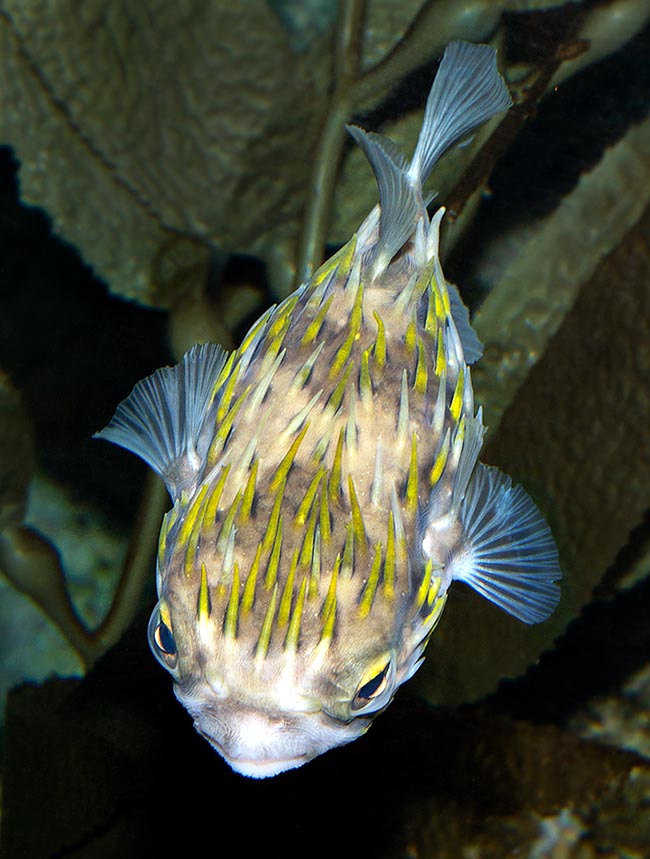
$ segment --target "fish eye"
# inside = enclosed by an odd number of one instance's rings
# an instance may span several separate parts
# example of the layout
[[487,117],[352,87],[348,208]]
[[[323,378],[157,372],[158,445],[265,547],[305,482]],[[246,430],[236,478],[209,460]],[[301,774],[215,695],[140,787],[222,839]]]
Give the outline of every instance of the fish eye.
[[164,612],[167,617],[163,618],[163,612],[160,607],[156,607],[151,617],[149,624],[149,642],[152,650],[158,661],[166,668],[171,671],[175,670],[177,663],[177,652],[176,643],[171,628],[171,624],[168,616],[168,612]]
[[155,643],[161,652],[166,656],[176,656],[176,647],[173,635],[165,623],[161,620],[156,627],[154,634],[154,639]]
[[391,663],[389,660],[380,671],[376,673],[369,679],[364,681],[357,691],[352,702],[352,710],[358,710],[363,709],[369,704],[377,699],[384,693],[388,686],[388,676]]

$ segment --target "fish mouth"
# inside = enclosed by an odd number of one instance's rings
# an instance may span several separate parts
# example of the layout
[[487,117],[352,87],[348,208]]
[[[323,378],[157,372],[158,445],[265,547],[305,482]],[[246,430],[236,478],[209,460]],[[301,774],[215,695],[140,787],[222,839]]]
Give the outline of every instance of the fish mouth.
[[286,771],[300,767],[311,759],[306,755],[292,758],[261,760],[238,758],[232,758],[222,755],[233,770],[245,776],[260,779],[272,777]]
[[226,753],[218,741],[203,732],[199,732],[235,772],[253,778],[259,779],[272,777],[288,770],[297,768],[303,765],[314,757],[306,753],[291,757],[277,758],[251,758],[232,756]]

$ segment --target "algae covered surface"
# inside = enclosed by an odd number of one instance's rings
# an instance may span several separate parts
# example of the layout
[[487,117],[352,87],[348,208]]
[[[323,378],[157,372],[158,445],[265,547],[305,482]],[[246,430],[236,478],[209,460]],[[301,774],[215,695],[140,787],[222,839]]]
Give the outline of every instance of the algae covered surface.
[[[501,857],[644,857],[650,855],[648,575],[650,571],[650,146],[649,3],[624,0],[605,2],[344,2],[146,3],[44,3],[0,1],[0,246],[0,562],[3,686],[60,675],[9,694],[4,732],[2,848],[7,857],[147,855],[165,845],[168,811],[197,845],[215,809],[241,834],[243,855],[268,853],[486,859]],[[446,277],[458,283],[486,349],[472,376],[490,430],[484,457],[521,481],[543,510],[557,539],[564,573],[562,606],[547,625],[525,628],[458,588],[429,646],[425,666],[365,738],[266,785],[230,773],[194,733],[146,645],[146,622],[153,600],[155,542],[164,498],[139,465],[89,439],[139,378],[174,359],[194,339],[216,338],[231,347],[260,313],[345,240],[376,200],[371,175],[345,138],[345,121],[384,131],[409,150],[441,49],[454,38],[493,42],[516,103],[506,118],[446,158],[430,182],[449,211],[443,240]]]

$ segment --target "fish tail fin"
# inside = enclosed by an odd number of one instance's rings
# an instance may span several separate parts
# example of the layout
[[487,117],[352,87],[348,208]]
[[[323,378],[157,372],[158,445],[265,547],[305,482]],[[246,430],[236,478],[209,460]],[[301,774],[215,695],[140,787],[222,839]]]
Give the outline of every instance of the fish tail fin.
[[557,550],[549,528],[531,499],[520,486],[513,486],[509,477],[495,468],[478,463],[461,504],[462,543],[446,564],[451,579],[465,582],[484,597],[525,623],[532,624],[546,620],[554,611],[560,599],[560,589],[557,582],[561,577]]
[[496,51],[492,46],[455,41],[446,48],[427,100],[424,118],[417,145],[408,170],[409,179],[420,189],[431,172],[436,162],[449,147],[495,115],[508,109],[513,102],[496,63]]
[[373,279],[384,272],[391,260],[413,234],[418,217],[425,207],[422,195],[422,186],[439,157],[455,142],[494,115],[507,109],[512,103],[506,85],[496,67],[496,50],[489,46],[454,41],[446,49],[427,101],[424,120],[414,155],[409,166],[395,144],[385,136],[366,131],[356,126],[347,126],[349,133],[364,152],[374,172],[379,190],[380,206],[379,239],[372,268]]
[[93,436],[116,444],[138,455],[156,472],[162,477],[174,501],[184,489],[190,490],[201,466],[200,438],[214,395],[215,384],[226,360],[226,351],[219,345],[207,343],[192,348],[177,365],[160,369],[136,384],[130,395],[118,405],[115,414],[107,426]]

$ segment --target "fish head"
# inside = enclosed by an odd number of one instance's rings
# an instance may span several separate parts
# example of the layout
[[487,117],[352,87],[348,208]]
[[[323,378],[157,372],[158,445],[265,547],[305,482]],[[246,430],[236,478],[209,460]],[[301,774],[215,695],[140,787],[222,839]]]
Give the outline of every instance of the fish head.
[[187,583],[174,589],[169,578],[149,623],[149,640],[153,653],[174,679],[174,693],[193,718],[195,728],[237,773],[256,778],[270,777],[306,763],[329,749],[351,742],[366,732],[375,717],[389,705],[398,687],[412,675],[422,661],[422,653],[431,632],[444,607],[444,596],[417,610],[412,598],[398,602],[377,597],[368,616],[360,617],[356,577],[336,583],[336,634],[327,628],[324,618],[325,599],[304,593],[299,641],[293,646],[289,632],[291,617],[283,624],[276,604],[267,640],[260,648],[261,631],[273,600],[271,593],[266,602],[257,598],[248,615],[239,612],[236,631],[228,626],[228,594],[221,603],[213,598],[209,617],[196,610],[201,601],[200,589],[189,597]]

